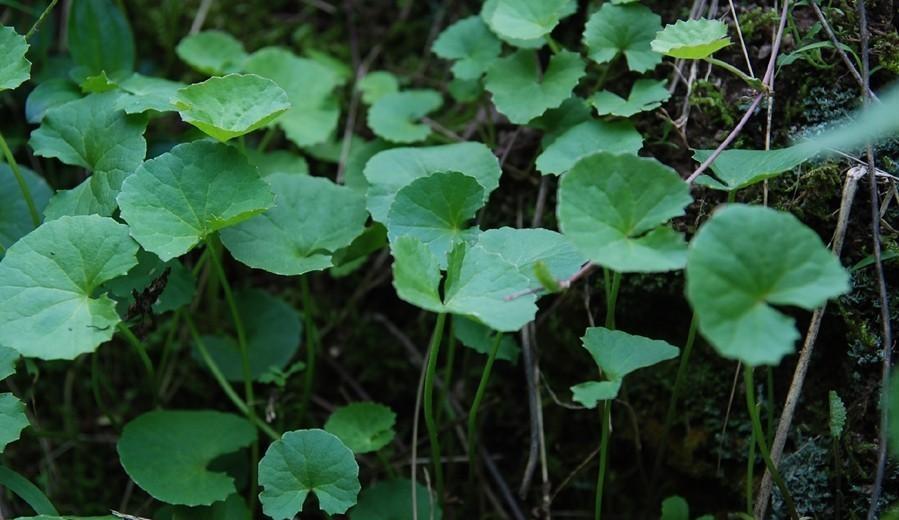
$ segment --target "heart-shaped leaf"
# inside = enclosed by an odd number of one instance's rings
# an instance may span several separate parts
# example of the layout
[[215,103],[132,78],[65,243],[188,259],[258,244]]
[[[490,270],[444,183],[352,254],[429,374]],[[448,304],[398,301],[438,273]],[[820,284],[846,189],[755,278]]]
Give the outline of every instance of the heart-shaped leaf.
[[657,34],[651,45],[654,51],[676,58],[689,59],[701,59],[709,57],[715,52],[731,44],[727,34],[727,27],[725,23],[718,20],[704,19],[692,19],[690,20],[679,20],[674,24],[670,24]]
[[242,154],[233,148],[217,143],[198,141],[176,146],[171,151],[145,162],[124,184],[118,199],[122,216],[130,224],[132,236],[146,249],[154,253],[164,261],[184,254],[212,233],[245,220],[266,210],[272,205],[273,197],[269,186]]
[[82,353],[93,351],[97,346],[111,338],[120,319],[115,310],[115,302],[105,295],[95,297],[96,290],[105,282],[128,272],[136,263],[137,244],[128,236],[128,227],[108,218],[97,216],[63,217],[43,224],[10,247],[0,264],[0,344],[13,348],[25,356],[46,359],[72,359]]
[[[11,245],[31,231],[34,227],[28,207],[22,195],[16,179],[8,165],[0,163],[0,258]],[[18,166],[19,170],[25,181],[38,212],[42,211],[50,198],[51,189],[43,178],[23,166]]]
[[573,13],[571,2],[567,0],[488,0],[484,5],[481,15],[494,32],[506,38],[517,40],[529,40],[540,39],[549,34],[562,18]]
[[683,215],[685,206],[692,201],[687,184],[671,169],[654,160],[630,155],[617,155],[603,152],[581,159],[561,180],[557,213],[562,231],[582,253],[595,263],[619,272],[652,272],[682,269],[686,260],[686,244],[682,235],[663,225],[671,218]]
[[628,153],[636,155],[643,145],[643,138],[630,121],[615,121],[611,122],[594,120],[590,120],[573,126],[554,139],[537,158],[536,167],[542,174],[554,174],[559,175],[568,171],[581,159],[589,155],[603,151],[622,154]]
[[223,231],[221,240],[236,259],[249,266],[282,275],[300,275],[307,272],[325,269],[332,266],[332,256],[335,251],[350,244],[355,237],[362,233],[367,216],[364,198],[348,188],[337,185],[325,178],[277,173],[267,178],[275,194],[275,205],[264,213]]
[[518,229],[503,227],[482,232],[478,237],[478,245],[490,252],[498,254],[505,260],[515,266],[521,274],[529,278],[531,284],[538,287],[541,283],[535,272],[536,265],[541,262],[555,279],[565,279],[576,273],[587,260],[571,243],[569,239],[562,234],[546,229],[539,228],[529,229]]
[[110,0],[79,0],[73,4],[68,19],[68,48],[75,64],[84,68],[89,74],[129,72],[134,70],[135,54],[134,38],[127,20],[117,5]]
[[325,424],[324,429],[337,437],[356,454],[368,453],[377,451],[389,444],[395,435],[394,427],[397,415],[387,406],[371,402],[356,402],[336,409],[330,416]]
[[428,89],[402,91],[384,95],[380,98],[370,107],[368,115],[368,124],[374,133],[387,141],[399,143],[411,143],[425,140],[431,134],[430,126],[419,122],[419,119],[436,110],[442,105],[441,95],[436,91]]
[[13,393],[0,393],[0,453],[2,453],[7,445],[19,439],[21,432],[30,424],[25,414],[25,405]]
[[570,97],[573,90],[585,73],[585,64],[578,54],[568,51],[562,51],[551,57],[548,67],[541,77],[535,51],[520,50],[513,54],[495,61],[486,74],[486,89],[492,94],[494,103],[499,111],[508,117],[512,123],[523,124],[543,114],[549,109],[557,107]]
[[[377,482],[360,492],[358,504],[350,512],[350,520],[413,520],[412,501],[413,483],[407,479],[395,479]],[[423,484],[416,483],[414,487],[417,500],[417,517],[422,520],[428,519],[438,520],[442,519],[442,512],[437,500]]]
[[226,76],[211,78],[201,83],[187,86],[177,92],[174,102],[183,120],[219,141],[224,142],[266,126],[277,118],[291,106],[286,92],[273,81],[253,74],[230,74]]
[[[799,145],[782,149],[764,150],[742,150],[736,149],[723,151],[711,165],[711,169],[715,173],[716,179],[708,175],[701,175],[696,179],[696,183],[715,189],[727,191],[735,191],[774,177],[791,170],[814,156],[814,152],[807,146]],[[711,156],[713,150],[695,150],[693,158],[699,162],[703,162]]]
[[0,67],[0,91],[16,88],[30,78],[31,62],[25,58],[29,46],[24,37],[18,34],[12,27],[0,26],[0,53],[3,57]]
[[478,79],[489,67],[501,52],[501,43],[488,28],[480,16],[471,16],[460,20],[446,28],[434,42],[432,49],[435,54],[442,58],[455,61],[452,67],[452,71],[455,77],[462,79]]
[[208,505],[224,499],[236,492],[233,478],[223,473],[209,470],[208,465],[216,458],[250,445],[256,438],[256,430],[248,420],[234,415],[212,411],[164,411],[158,410],[143,414],[125,425],[116,447],[123,468],[139,487],[158,500],[175,505]]
[[784,355],[791,353],[799,336],[793,319],[776,310],[771,305],[792,305],[810,310],[849,290],[849,275],[815,233],[789,214],[763,207],[732,204],[714,213],[691,241],[687,264],[687,296],[699,321],[699,329],[721,355],[751,366],[777,364]]
[[662,103],[668,100],[671,94],[663,82],[649,79],[642,79],[635,82],[627,100],[611,92],[603,90],[596,93],[589,100],[596,110],[598,115],[612,115],[624,117],[629,117],[641,112],[653,110],[660,107]]
[[265,514],[276,520],[289,520],[302,510],[309,493],[314,493],[322,510],[329,514],[342,514],[355,504],[361,487],[358,479],[359,469],[352,452],[337,436],[322,430],[313,429],[287,432],[278,440],[272,443],[259,463],[259,483],[264,488],[259,496]]
[[180,41],[175,49],[178,56],[195,70],[208,75],[220,75],[239,72],[248,56],[242,44],[228,33],[216,30],[208,30],[195,34],[191,34]]
[[629,69],[635,72],[648,72],[661,62],[662,57],[651,49],[651,43],[661,28],[661,18],[642,4],[618,5],[611,3],[605,3],[588,20],[583,35],[583,41],[588,49],[590,58],[597,63],[608,63],[620,54],[624,55]]

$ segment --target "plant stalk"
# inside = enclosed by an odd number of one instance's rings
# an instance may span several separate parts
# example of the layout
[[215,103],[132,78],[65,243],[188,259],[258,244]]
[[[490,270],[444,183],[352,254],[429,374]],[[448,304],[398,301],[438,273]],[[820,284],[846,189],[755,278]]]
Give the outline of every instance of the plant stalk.
[[478,387],[468,415],[468,457],[469,461],[470,475],[474,475],[474,470],[476,458],[475,448],[477,444],[477,417],[479,409],[487,388],[492,369],[494,363],[503,337],[502,333],[497,332],[486,361]]
[[1,132],[0,133],[0,148],[15,178],[29,211],[32,222],[35,228],[40,225],[41,219],[35,203],[29,188],[10,149]]
[[431,448],[431,457],[435,479],[438,502],[442,501],[444,486],[438,425],[435,419],[433,394],[438,357],[443,334],[446,315],[442,313],[438,313],[428,349],[427,362],[424,384],[423,406],[427,431]]
[[299,421],[303,422],[309,407],[314,386],[319,337],[317,327],[315,323],[315,309],[308,280],[305,276],[301,276],[300,280],[303,309],[303,317],[306,336],[306,368],[304,372],[304,382]]
[[596,487],[594,517],[595,520],[600,520],[602,515],[602,506],[606,473],[608,462],[608,445],[611,432],[611,409],[612,401],[608,400],[603,403],[600,445],[600,453],[599,468]]

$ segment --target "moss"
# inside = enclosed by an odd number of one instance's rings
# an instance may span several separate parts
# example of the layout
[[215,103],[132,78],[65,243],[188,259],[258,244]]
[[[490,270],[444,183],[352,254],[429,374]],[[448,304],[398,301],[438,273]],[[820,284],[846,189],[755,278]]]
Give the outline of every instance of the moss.
[[779,18],[778,13],[774,10],[767,7],[756,6],[739,13],[740,27],[744,37],[747,42],[751,41],[758,35],[760,30],[764,33],[770,30],[770,27],[776,26]]
[[710,122],[714,124],[713,128],[718,127],[732,127],[735,122],[735,114],[732,109],[732,104],[727,101],[718,86],[709,81],[699,80],[694,83],[690,98],[690,104],[702,110],[704,116],[708,118]]
[[872,53],[877,59],[880,66],[893,73],[899,74],[899,33],[894,32],[880,35],[872,41]]

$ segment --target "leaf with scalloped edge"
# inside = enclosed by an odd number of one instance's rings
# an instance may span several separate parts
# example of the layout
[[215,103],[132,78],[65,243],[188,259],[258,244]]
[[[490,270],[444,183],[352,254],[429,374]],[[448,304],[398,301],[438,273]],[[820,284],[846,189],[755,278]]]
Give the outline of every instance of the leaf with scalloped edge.
[[386,71],[374,71],[366,74],[358,83],[357,88],[361,92],[361,96],[363,103],[370,105],[374,103],[383,96],[399,91],[399,81],[395,75]]
[[610,62],[620,54],[624,56],[630,70],[636,72],[646,72],[651,70],[662,61],[662,56],[652,50],[651,42],[661,28],[661,18],[642,4],[620,5],[606,3],[592,15],[585,26],[583,41],[588,50],[588,57],[599,64]]
[[573,13],[571,2],[567,0],[488,0],[484,5],[481,15],[493,31],[505,38],[513,40],[532,40],[541,39],[552,31],[562,18]]
[[727,27],[725,23],[718,20],[704,19],[692,19],[690,20],[679,20],[674,24],[669,24],[657,34],[651,45],[654,51],[676,58],[689,59],[703,59],[709,57],[715,52],[729,45],[731,41],[727,35]]
[[597,92],[590,98],[590,102],[596,110],[598,115],[611,115],[623,117],[629,117],[639,113],[656,109],[669,99],[671,94],[666,87],[666,82],[649,79],[643,79],[635,81],[627,100],[622,98],[616,94],[605,90]]
[[403,91],[387,94],[379,98],[370,108],[368,114],[368,124],[374,133],[387,141],[399,143],[411,143],[425,140],[431,133],[430,127],[419,120],[426,115],[440,108],[442,101],[441,95],[437,91],[429,89]]
[[355,402],[336,409],[329,417],[324,426],[324,430],[336,436],[356,454],[375,452],[388,445],[395,435],[394,427],[396,420],[396,414],[387,406],[372,402]]
[[19,439],[21,432],[30,424],[25,414],[25,408],[24,403],[11,393],[0,393],[0,453],[3,453],[7,445]]
[[500,54],[501,50],[501,43],[488,28],[480,16],[475,15],[459,20],[445,29],[435,41],[432,46],[432,50],[437,56],[449,60],[454,60],[451,70],[456,78],[473,80],[480,77]]
[[568,129],[556,137],[537,158],[536,167],[543,175],[550,174],[561,175],[569,170],[582,158],[595,153],[603,151],[622,154],[627,153],[636,155],[643,146],[643,138],[630,121],[604,121],[591,119]]
[[24,37],[18,34],[13,27],[0,26],[0,56],[4,56],[0,63],[0,91],[16,88],[30,78],[31,62],[25,58],[29,46]]
[[178,56],[195,70],[208,75],[219,75],[239,72],[248,55],[241,42],[228,33],[217,30],[208,30],[187,36],[178,43],[175,50]]

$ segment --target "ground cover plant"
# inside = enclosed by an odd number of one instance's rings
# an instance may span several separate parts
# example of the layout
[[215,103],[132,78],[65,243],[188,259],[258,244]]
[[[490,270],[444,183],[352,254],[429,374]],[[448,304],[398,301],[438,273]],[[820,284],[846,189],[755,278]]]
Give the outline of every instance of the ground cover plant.
[[322,2],[88,0],[0,1],[0,375],[7,387],[0,395],[0,519],[250,519],[337,518],[390,520],[456,518],[899,518],[899,376],[892,375],[896,285],[899,130],[899,15],[892,1],[804,0],[706,2],[527,0]]

